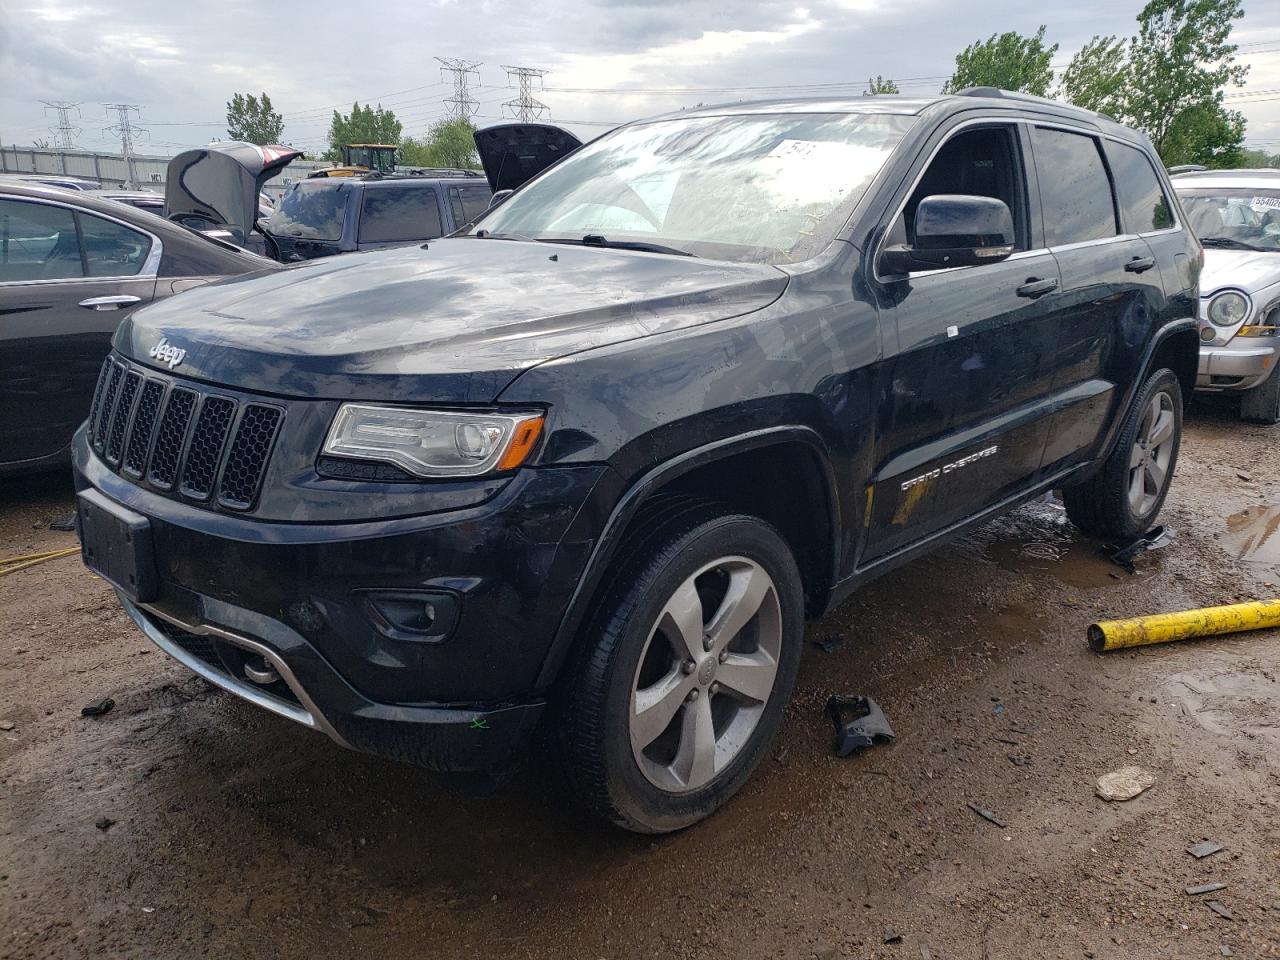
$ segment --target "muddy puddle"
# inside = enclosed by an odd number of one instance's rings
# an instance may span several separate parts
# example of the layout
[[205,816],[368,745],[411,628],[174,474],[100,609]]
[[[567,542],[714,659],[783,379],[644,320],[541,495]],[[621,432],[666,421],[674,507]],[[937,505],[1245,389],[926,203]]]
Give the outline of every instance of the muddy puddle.
[[[1089,589],[1112,585],[1118,580],[1127,578],[1129,574],[1107,559],[1097,544],[1064,535],[1060,538],[1022,541],[1014,540],[996,540],[987,545],[984,552],[1001,567],[1014,572],[1042,571],[1057,580],[1072,586]],[[1147,574],[1152,567],[1154,556],[1141,559],[1139,575]]]
[[1261,576],[1263,580],[1274,585],[1280,585],[1280,505],[1258,505],[1232,515],[1226,519],[1227,530],[1222,537],[1222,542],[1232,556],[1247,564]]

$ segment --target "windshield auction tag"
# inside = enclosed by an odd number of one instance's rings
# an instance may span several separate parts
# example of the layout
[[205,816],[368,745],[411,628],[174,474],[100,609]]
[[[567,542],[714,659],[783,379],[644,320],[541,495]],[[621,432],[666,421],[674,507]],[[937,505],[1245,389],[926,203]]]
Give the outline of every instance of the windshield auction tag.
[[1271,196],[1256,196],[1252,198],[1250,205],[1255,211],[1269,209],[1280,209],[1280,195],[1275,195]]

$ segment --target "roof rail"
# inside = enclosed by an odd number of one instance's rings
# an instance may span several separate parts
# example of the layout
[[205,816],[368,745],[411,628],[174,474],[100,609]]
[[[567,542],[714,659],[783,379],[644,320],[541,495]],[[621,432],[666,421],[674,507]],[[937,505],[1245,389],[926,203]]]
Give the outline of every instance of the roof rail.
[[977,97],[1015,100],[1025,102],[1042,104],[1060,109],[1068,109],[1095,116],[1101,117],[1109,121],[1119,123],[1114,118],[1104,113],[1087,109],[1067,102],[1016,91],[1012,91],[989,86],[975,86],[956,91],[955,96]]

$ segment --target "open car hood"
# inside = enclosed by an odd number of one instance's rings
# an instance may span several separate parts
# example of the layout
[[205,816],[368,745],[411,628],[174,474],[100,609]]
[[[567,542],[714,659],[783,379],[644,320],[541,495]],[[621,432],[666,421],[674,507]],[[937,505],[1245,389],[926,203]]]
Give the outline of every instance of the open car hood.
[[580,146],[582,142],[574,134],[550,124],[511,123],[497,125],[474,131],[474,141],[492,192],[516,189],[551,165]]
[[231,141],[180,153],[168,163],[164,215],[171,220],[192,216],[207,218],[225,227],[237,245],[245,245],[258,217],[259,193],[265,183],[294,159],[302,155],[302,151],[279,145],[260,146],[245,142]]

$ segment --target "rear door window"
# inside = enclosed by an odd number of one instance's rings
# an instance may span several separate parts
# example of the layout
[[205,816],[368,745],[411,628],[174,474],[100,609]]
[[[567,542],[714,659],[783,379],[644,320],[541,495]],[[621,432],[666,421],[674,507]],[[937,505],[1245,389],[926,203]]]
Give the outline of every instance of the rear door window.
[[141,272],[149,254],[152,242],[148,236],[118,223],[87,214],[80,213],[81,240],[83,244],[88,275],[92,277],[119,277],[134,276]]
[[1110,182],[1097,139],[1089,135],[1035,126],[1032,135],[1047,244],[1051,247],[1113,237],[1119,233]]
[[294,238],[333,241],[341,240],[349,185],[318,178],[312,181],[300,181],[287,191],[269,222],[269,232],[274,235]]
[[1114,179],[1125,229],[1134,234],[1169,228],[1174,225],[1171,207],[1151,162],[1144,152],[1132,146],[1107,140],[1105,148]]
[[364,243],[408,241],[437,238],[443,233],[435,188],[427,186],[406,186],[368,187],[364,192],[359,242]]
[[74,214],[69,208],[14,200],[0,200],[0,282],[51,280],[84,277],[84,268]]
[[451,206],[455,222],[459,227],[470,222],[478,217],[487,210],[491,195],[490,190],[486,187],[476,186],[450,186],[449,193]]

